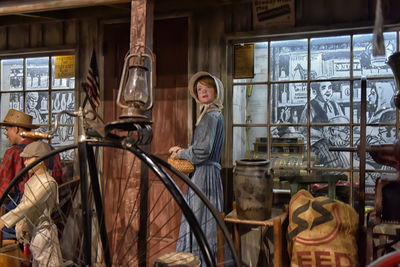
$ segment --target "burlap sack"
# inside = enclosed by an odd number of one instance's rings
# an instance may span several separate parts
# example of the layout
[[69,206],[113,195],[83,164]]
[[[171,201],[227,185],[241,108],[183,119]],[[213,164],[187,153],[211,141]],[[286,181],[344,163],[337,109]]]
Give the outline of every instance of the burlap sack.
[[301,190],[291,198],[289,205],[288,247],[288,251],[291,259],[291,266],[318,266],[347,267],[358,266],[357,238],[358,220],[357,212],[349,205],[340,201],[330,199],[326,197],[320,197],[314,198],[307,190]]

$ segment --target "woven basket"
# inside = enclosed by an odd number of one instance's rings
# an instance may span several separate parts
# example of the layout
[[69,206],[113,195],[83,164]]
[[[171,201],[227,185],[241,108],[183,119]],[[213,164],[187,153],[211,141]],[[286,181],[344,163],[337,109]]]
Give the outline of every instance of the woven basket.
[[186,174],[189,174],[193,172],[194,171],[194,167],[192,163],[190,161],[186,160],[178,159],[174,159],[170,157],[168,159],[168,163],[174,167],[175,168]]

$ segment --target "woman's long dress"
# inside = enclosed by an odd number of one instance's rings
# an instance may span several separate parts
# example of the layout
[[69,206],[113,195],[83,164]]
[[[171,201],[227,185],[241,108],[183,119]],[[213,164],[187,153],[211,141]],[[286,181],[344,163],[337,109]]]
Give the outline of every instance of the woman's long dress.
[[[191,179],[194,184],[200,189],[216,209],[219,212],[223,211],[223,190],[220,172],[221,167],[220,162],[224,138],[224,120],[221,111],[217,108],[210,108],[204,116],[195,130],[190,148],[179,151],[179,157],[191,161],[195,166],[195,171]],[[196,217],[199,222],[214,255],[216,258],[217,246],[217,227],[216,222],[211,213],[201,200],[195,194],[188,186],[186,196],[190,208],[194,211]],[[183,215],[176,251],[181,251],[190,252],[199,256],[203,263],[201,251],[192,232],[190,230],[189,224]]]

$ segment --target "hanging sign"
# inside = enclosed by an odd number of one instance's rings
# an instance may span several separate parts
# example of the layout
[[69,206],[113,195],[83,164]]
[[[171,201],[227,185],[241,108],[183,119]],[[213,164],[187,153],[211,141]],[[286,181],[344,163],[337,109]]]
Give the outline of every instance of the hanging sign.
[[294,26],[295,22],[295,14],[294,10],[295,6],[294,0],[253,0],[253,27],[256,29],[263,29],[271,27]]
[[63,78],[71,78],[75,77],[75,56],[73,55],[70,55],[66,56],[55,56],[54,73],[54,77],[58,79]]

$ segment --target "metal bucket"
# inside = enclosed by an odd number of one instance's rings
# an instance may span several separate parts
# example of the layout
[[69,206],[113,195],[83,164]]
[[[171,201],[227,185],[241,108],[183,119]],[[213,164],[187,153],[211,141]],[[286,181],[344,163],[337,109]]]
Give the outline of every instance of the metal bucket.
[[233,171],[234,177],[233,185],[234,187],[234,192],[236,203],[237,216],[241,219],[258,220],[265,220],[271,218],[271,210],[273,193],[272,189],[273,185],[273,176],[269,160],[249,159],[236,160],[236,165]]

